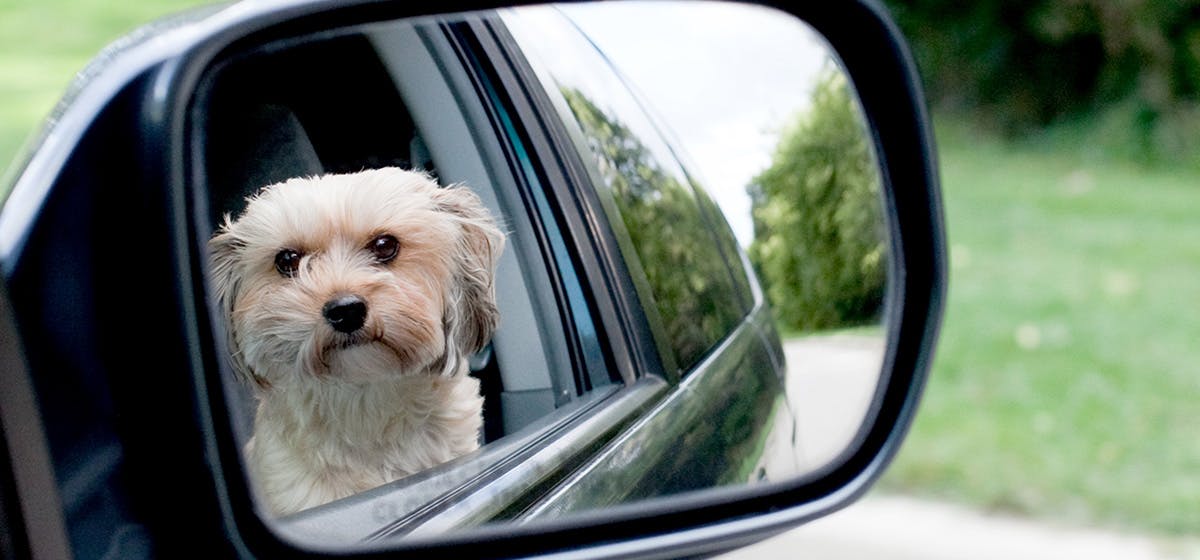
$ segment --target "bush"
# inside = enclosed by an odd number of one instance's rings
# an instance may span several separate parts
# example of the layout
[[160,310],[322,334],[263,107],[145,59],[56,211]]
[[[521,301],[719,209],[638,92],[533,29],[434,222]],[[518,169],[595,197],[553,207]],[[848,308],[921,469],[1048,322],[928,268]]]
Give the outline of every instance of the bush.
[[783,132],[770,166],[753,180],[749,188],[756,237],[748,252],[761,278],[782,327],[797,330],[825,329],[856,325],[876,321],[883,301],[887,271],[885,225],[883,220],[878,166],[858,107],[840,70],[829,68],[814,90],[810,107],[802,113]]

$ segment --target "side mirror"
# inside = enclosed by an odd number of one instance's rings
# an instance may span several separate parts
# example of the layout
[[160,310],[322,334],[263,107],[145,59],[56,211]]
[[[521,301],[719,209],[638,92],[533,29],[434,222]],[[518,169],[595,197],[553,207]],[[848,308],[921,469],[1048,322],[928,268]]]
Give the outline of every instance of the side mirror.
[[[708,555],[748,544],[846,506],[868,489],[895,454],[916,410],[936,340],[946,282],[944,237],[932,134],[913,62],[884,10],[870,1],[782,9],[745,4],[635,2],[504,7],[485,1],[432,8],[397,2],[279,2],[248,2],[151,29],[95,64],[56,115],[0,210],[0,259],[5,275],[0,308],[0,421],[9,460],[4,497],[10,543],[34,555],[153,555],[180,551],[260,557],[444,552],[475,557],[570,553],[596,557]],[[461,450],[426,461],[426,450],[450,440],[407,440],[465,402],[470,425]],[[353,185],[405,181],[405,197],[341,198]],[[451,382],[470,390],[454,399],[418,399]],[[857,345],[853,360],[825,359],[847,339]]]

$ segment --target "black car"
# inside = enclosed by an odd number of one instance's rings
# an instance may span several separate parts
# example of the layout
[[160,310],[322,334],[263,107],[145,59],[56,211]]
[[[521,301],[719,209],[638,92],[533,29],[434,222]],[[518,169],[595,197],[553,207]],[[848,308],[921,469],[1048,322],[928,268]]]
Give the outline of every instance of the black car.
[[[821,180],[833,210],[790,222],[769,223],[766,174],[716,186],[687,123],[662,106],[704,91],[662,97],[608,46],[621,39],[622,21],[670,28],[685,12],[670,4],[611,7],[606,37],[596,23],[607,6],[525,7],[484,11],[478,2],[439,7],[447,16],[401,2],[251,2],[164,20],[113,46],[85,71],[26,162],[0,212],[4,375],[0,419],[5,438],[1,493],[5,556],[131,557],[179,554],[260,556],[408,552],[514,556],[571,551],[584,556],[699,554],[741,546],[842,506],[864,491],[895,452],[916,406],[940,317],[944,278],[941,220],[928,126],[911,62],[884,13],[870,3],[794,9],[794,15],[747,6],[700,5],[687,11],[721,10],[723,25],[736,29],[742,13],[802,28],[829,86],[843,93],[852,146],[817,144],[835,163],[812,172],[780,171],[784,179]],[[208,277],[205,244],[224,214],[239,212],[248,193],[289,178],[387,166],[424,170],[442,182],[468,184],[502,222],[510,239],[495,279],[502,326],[470,365],[485,398],[482,447],[470,455],[357,495],[274,519],[257,503],[240,455],[254,419],[253,399],[233,376]],[[867,322],[874,345],[860,404],[840,402],[836,393],[806,393],[780,336],[781,285],[760,255],[784,242],[779,223],[861,240],[854,276],[813,298],[820,302],[846,301],[847,318],[807,323],[806,337]],[[811,438],[838,431],[806,414],[821,399],[851,418],[819,453]],[[847,194],[844,161],[866,170],[859,193]],[[721,189],[736,189],[748,207],[731,207]],[[824,254],[813,249],[791,268],[813,266]],[[747,83],[739,103],[758,104]],[[823,286],[819,272],[805,272],[808,285]],[[818,93],[795,92],[805,108]],[[814,197],[796,207],[822,208]]]

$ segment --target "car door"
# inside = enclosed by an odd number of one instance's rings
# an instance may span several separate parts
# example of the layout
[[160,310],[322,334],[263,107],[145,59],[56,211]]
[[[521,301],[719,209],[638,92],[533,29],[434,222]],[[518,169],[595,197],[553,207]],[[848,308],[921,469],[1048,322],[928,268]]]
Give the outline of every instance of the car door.
[[[534,516],[562,513],[686,491],[795,474],[792,421],[782,381],[783,371],[773,357],[762,329],[773,324],[765,302],[751,287],[751,279],[730,229],[704,189],[687,173],[638,100],[596,46],[561,11],[548,7],[505,11],[502,26],[493,22],[491,32],[497,43],[522,52],[505,58],[529,66],[516,69],[534,106],[549,108],[554,118],[546,133],[553,135],[557,158],[571,166],[580,203],[598,231],[591,235],[609,240],[607,257],[623,264],[636,296],[635,311],[645,316],[654,353],[663,370],[641,370],[639,376],[660,376],[671,384],[670,392],[631,429],[619,437],[530,512]],[[704,421],[721,416],[721,424]]]

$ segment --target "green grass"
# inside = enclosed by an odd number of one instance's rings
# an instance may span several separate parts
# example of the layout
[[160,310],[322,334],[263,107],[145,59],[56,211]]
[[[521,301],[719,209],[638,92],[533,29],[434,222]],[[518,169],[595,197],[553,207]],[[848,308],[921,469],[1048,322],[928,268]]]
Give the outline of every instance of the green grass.
[[0,3],[0,170],[8,167],[22,146],[49,113],[75,74],[105,45],[138,26],[155,18],[209,2],[197,0],[144,0],[115,2],[107,0],[5,0]]
[[949,297],[939,348],[925,396],[909,437],[883,481],[883,488],[963,501],[983,507],[1122,527],[1179,534],[1200,532],[1200,447],[1195,432],[1200,423],[1200,215],[1200,171],[1147,168],[1107,160],[1060,142],[1008,145],[974,134],[962,124],[938,127],[951,263]]

